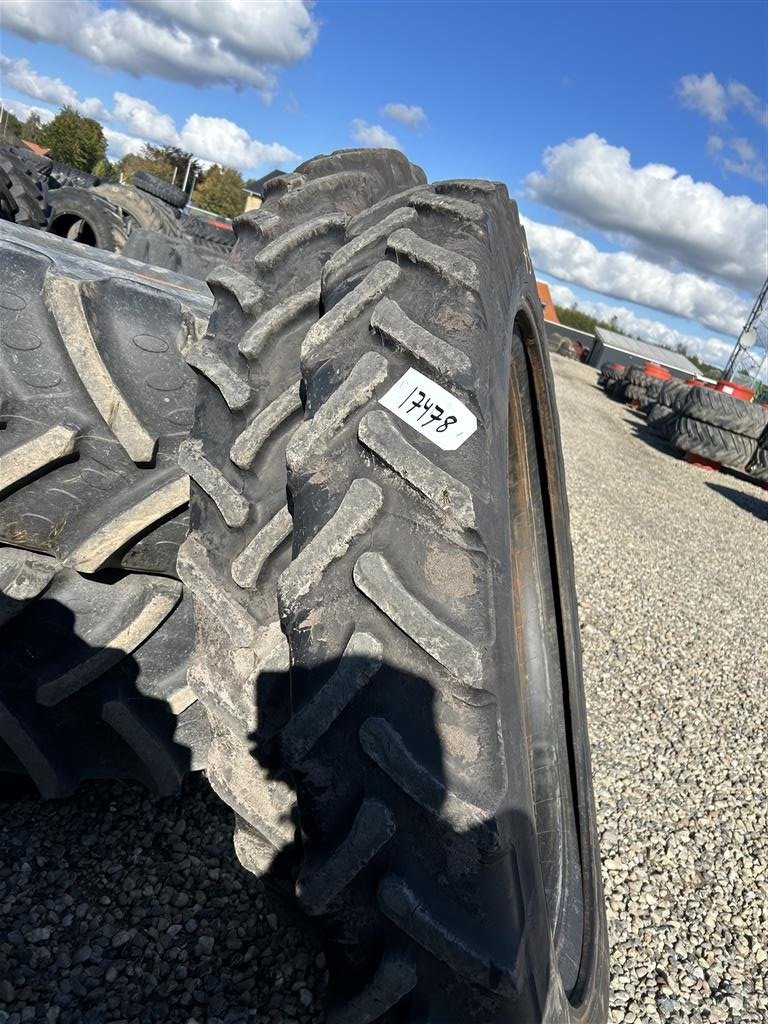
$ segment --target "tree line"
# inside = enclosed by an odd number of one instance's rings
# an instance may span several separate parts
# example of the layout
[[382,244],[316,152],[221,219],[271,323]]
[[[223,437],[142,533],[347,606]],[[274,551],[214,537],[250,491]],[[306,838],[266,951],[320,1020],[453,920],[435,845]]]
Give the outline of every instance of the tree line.
[[206,170],[192,155],[177,147],[145,144],[139,153],[130,153],[115,163],[107,159],[107,141],[101,124],[94,119],[83,116],[69,106],[63,106],[49,123],[43,124],[39,116],[33,112],[24,122],[8,111],[4,120],[6,142],[9,135],[48,148],[53,160],[92,174],[104,180],[131,183],[136,171],[146,171],[181,188],[188,176],[187,188],[196,183],[190,199],[194,205],[231,219],[244,211],[246,197],[243,177],[236,169],[216,164]]

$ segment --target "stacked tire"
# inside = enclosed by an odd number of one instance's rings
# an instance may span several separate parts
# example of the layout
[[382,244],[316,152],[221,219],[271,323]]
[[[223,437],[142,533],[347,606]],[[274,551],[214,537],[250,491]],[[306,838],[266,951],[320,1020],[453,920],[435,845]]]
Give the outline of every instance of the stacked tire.
[[136,778],[160,796],[176,792],[185,772],[205,767],[209,740],[207,721],[185,678],[193,638],[191,603],[174,571],[176,552],[186,532],[188,483],[175,455],[191,424],[196,385],[181,351],[205,331],[211,299],[196,282],[155,271],[151,281],[121,257],[81,249],[53,235],[0,224],[0,266],[4,286],[0,301],[0,379],[2,383],[0,446],[0,771],[27,774],[45,797],[67,796],[84,778]]
[[647,415],[647,424],[657,434],[667,440],[671,440],[672,435],[689,394],[690,388],[680,380],[671,377],[661,385],[656,402],[649,409]]
[[626,369],[627,368],[619,364],[604,364],[601,369],[597,379],[597,385],[607,390],[609,383],[618,381],[622,379]]
[[682,451],[741,472],[755,464],[759,441],[764,438],[768,425],[768,409],[758,403],[750,402],[719,390],[705,387],[691,387],[669,438]]

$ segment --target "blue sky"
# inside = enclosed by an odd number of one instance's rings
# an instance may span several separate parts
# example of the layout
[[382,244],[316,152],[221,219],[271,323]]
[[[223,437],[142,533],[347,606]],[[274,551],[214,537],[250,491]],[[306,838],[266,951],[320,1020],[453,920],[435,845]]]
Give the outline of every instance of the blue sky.
[[91,0],[3,0],[2,99],[19,114],[29,107],[52,111],[67,100],[103,122],[114,157],[148,142],[177,142],[205,159],[229,162],[249,175],[292,166],[301,158],[356,144],[397,144],[435,180],[455,176],[503,179],[521,207],[538,276],[554,285],[556,298],[610,317],[615,312],[625,330],[668,343],[689,339],[691,350],[722,364],[767,272],[766,125],[768,6],[761,3],[333,3],[142,0],[108,3]]

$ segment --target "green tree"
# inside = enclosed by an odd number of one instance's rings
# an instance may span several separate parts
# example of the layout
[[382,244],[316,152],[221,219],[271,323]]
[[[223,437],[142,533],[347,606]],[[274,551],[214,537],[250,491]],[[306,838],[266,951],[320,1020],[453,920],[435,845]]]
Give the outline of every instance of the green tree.
[[44,127],[39,114],[32,112],[21,127],[21,139],[39,144]]
[[192,198],[194,205],[230,218],[234,218],[244,211],[246,197],[243,189],[244,181],[239,172],[231,168],[215,165],[206,173],[204,181],[195,190]]
[[0,108],[2,111],[2,130],[0,130],[0,136],[6,141],[10,141],[11,137],[21,138],[23,131],[23,123],[10,111],[5,108]]
[[84,117],[66,105],[40,132],[40,144],[49,147],[53,159],[82,170],[90,172],[97,163],[106,156],[106,140],[101,125],[93,119]]
[[93,174],[98,177],[107,181],[115,182],[119,182],[119,175],[116,165],[105,158],[97,163],[93,169]]

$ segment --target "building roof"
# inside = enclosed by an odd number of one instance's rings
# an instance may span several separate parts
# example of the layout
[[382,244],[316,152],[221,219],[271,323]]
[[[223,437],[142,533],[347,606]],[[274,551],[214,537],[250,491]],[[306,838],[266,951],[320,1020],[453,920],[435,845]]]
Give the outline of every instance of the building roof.
[[597,326],[595,330],[595,336],[603,345],[612,349],[668,368],[672,368],[695,377],[699,377],[700,373],[693,363],[683,355],[672,350],[658,345],[622,335],[605,328]]
[[38,155],[43,156],[48,156],[50,152],[50,149],[41,146],[33,142],[26,140],[21,140],[24,146]]
[[243,187],[244,191],[262,197],[264,185],[273,178],[285,174],[286,172],[276,169],[257,179],[252,179],[246,182]]
[[537,281],[536,283],[538,295],[543,307],[543,313],[544,319],[553,323],[559,323],[559,319],[555,310],[549,287],[546,283]]

